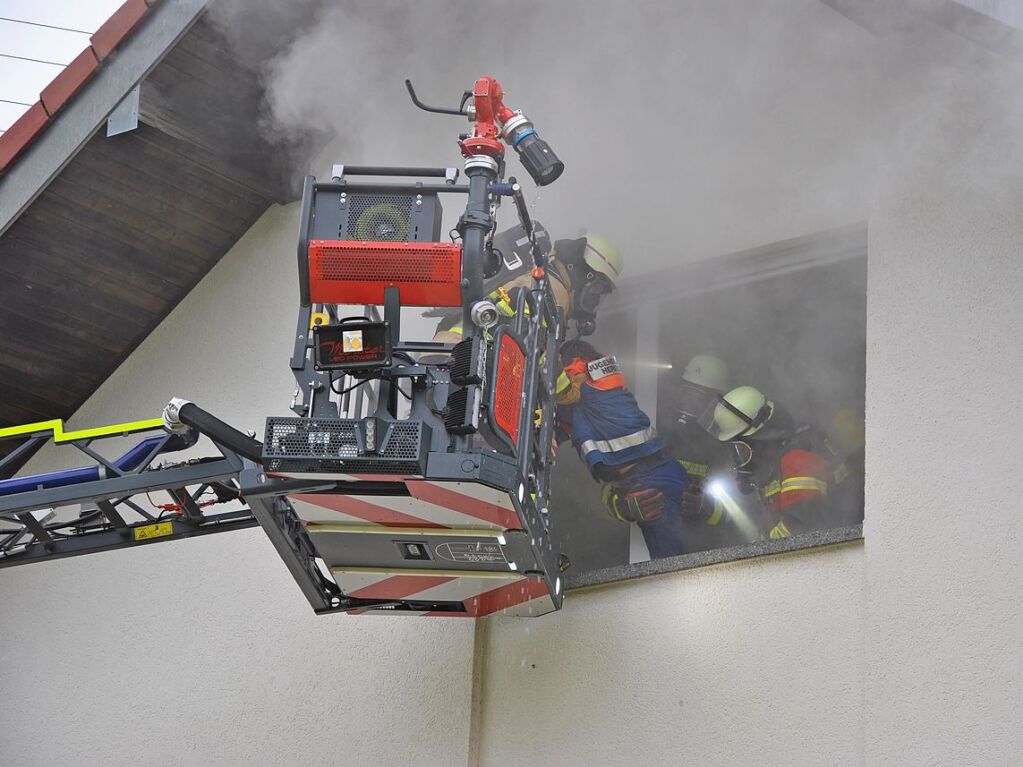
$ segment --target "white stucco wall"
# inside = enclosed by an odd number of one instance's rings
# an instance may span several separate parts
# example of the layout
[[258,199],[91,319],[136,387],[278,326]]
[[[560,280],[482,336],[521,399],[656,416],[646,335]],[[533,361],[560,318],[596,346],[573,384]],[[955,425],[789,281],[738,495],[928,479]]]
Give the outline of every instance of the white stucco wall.
[[[473,630],[471,621],[315,616],[261,530],[250,530],[3,570],[0,592],[0,763],[11,765],[344,765],[393,764],[446,765],[464,763],[468,739]],[[261,421],[269,413],[286,414],[294,383],[287,365],[297,306],[297,272],[294,252],[297,212],[295,206],[271,209],[82,408],[71,423],[86,426],[156,416],[170,395],[186,396],[242,428],[262,430]],[[34,469],[75,461],[48,455],[32,463]]]
[[567,595],[563,611],[538,622],[491,618],[485,659],[481,765],[529,764],[588,765],[799,765],[862,765],[862,608],[863,550],[858,543],[840,548],[727,565]]
[[1023,62],[985,54],[949,35],[938,39],[947,66],[919,74],[906,87],[931,98],[914,115],[918,129],[895,146],[871,211],[868,276],[868,328],[865,685],[866,765],[1019,765],[1023,751],[1023,630],[1020,502],[1014,478],[1020,467],[1018,440],[1023,427],[1019,382],[1023,365],[1023,135]]

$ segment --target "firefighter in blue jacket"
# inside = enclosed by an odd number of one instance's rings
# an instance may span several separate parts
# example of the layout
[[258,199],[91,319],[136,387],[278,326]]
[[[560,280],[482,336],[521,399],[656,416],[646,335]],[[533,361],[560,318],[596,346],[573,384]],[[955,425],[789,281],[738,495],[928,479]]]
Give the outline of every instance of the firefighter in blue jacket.
[[625,387],[624,377],[615,357],[602,355],[586,342],[578,340],[566,343],[562,349],[563,370],[557,383],[558,420],[560,436],[569,438],[591,474],[602,486],[602,499],[610,514],[620,521],[638,523],[653,559],[687,553],[693,549],[697,539],[694,531],[695,521],[681,517],[681,499],[689,481],[685,469],[667,453],[665,446],[634,397]]

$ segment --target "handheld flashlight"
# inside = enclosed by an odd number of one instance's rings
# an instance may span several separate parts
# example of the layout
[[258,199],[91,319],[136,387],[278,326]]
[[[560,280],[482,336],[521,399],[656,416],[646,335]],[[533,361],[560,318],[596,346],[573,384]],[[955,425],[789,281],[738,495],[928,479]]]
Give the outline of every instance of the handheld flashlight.
[[733,498],[728,489],[728,483],[721,477],[710,479],[706,486],[707,492],[714,498],[716,503],[720,503],[726,513],[739,530],[750,540],[755,540],[759,537],[756,525],[739,503]]

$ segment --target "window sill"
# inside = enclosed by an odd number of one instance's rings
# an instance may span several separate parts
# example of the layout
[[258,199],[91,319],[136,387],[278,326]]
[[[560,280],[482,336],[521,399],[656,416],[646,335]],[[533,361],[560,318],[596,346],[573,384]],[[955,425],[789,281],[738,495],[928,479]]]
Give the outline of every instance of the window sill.
[[706,566],[841,544],[862,540],[862,523],[852,526],[837,528],[794,536],[786,539],[759,541],[738,546],[711,550],[590,571],[576,575],[569,574],[566,578],[566,591],[605,584],[632,580],[672,572],[692,569]]

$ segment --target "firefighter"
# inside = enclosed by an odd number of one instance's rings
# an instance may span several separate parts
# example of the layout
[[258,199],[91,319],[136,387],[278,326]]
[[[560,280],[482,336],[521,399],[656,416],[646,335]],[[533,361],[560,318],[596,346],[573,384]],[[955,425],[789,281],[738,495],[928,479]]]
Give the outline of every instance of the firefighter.
[[[589,335],[595,328],[596,310],[602,297],[614,291],[623,266],[623,259],[617,247],[603,236],[592,232],[580,238],[558,240],[551,246],[547,231],[537,222],[535,227],[538,244],[542,250],[549,251],[547,271],[555,300],[569,322],[574,322],[580,335]],[[504,262],[504,268],[488,287],[487,297],[495,304],[503,319],[514,317],[518,290],[531,287],[533,264],[528,245],[519,226],[495,236],[495,245]],[[433,342],[456,343],[462,339],[462,313],[450,312],[439,324]]]
[[837,523],[844,525],[853,525],[863,521],[864,509],[864,488],[865,470],[864,466],[865,424],[862,410],[850,407],[840,409],[832,415],[829,433],[829,443],[840,457],[842,464],[836,472],[838,518]]
[[699,426],[698,419],[707,408],[715,405],[718,397],[728,390],[728,365],[722,358],[708,354],[697,354],[688,361],[679,384],[673,391],[675,398],[672,404],[675,414],[675,421],[663,435],[670,451],[687,471],[689,482],[681,502],[681,514],[685,517],[695,519],[703,525],[698,529],[699,550],[718,548],[745,542],[742,531],[734,524],[723,501],[708,489],[708,482],[727,483],[732,475],[731,449],[710,436]]
[[833,488],[839,463],[823,437],[812,425],[797,425],[789,413],[771,401],[759,390],[751,386],[740,386],[719,397],[716,405],[707,411],[701,425],[719,441],[729,443],[733,450],[739,488],[744,493],[760,493],[766,518],[760,524],[770,539],[787,537],[794,534],[830,527],[828,497]]
[[562,346],[563,369],[556,386],[559,431],[562,438],[569,438],[591,475],[601,486],[602,500],[611,516],[623,522],[638,523],[653,559],[693,551],[695,522],[681,518],[680,505],[688,480],[685,469],[667,453],[665,445],[632,395],[625,387],[624,377],[615,357],[601,354],[585,341],[575,340]]

